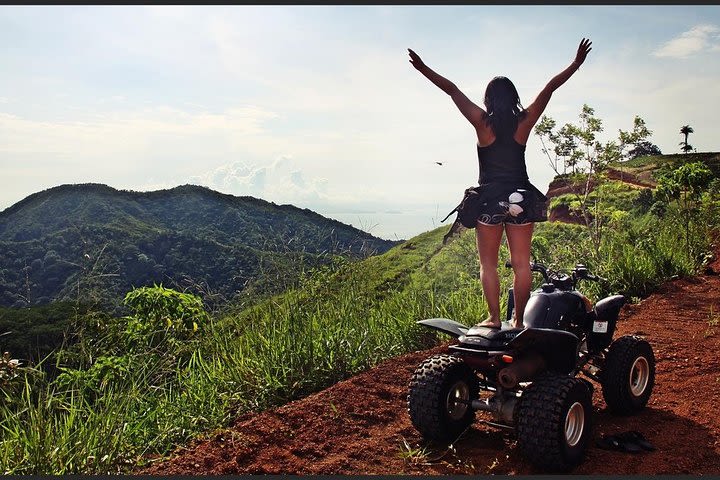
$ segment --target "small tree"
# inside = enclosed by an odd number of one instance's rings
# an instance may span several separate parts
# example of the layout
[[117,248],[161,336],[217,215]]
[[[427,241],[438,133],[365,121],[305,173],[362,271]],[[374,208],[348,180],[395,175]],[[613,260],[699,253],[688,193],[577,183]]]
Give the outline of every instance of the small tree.
[[633,130],[629,132],[619,129],[620,148],[623,153],[623,159],[628,160],[645,155],[661,155],[660,148],[649,142],[648,139],[653,133],[647,128],[645,122],[641,117],[636,115],[633,122]]
[[643,156],[658,155],[663,155],[660,149],[658,146],[647,141],[643,141],[635,144],[634,148],[628,151],[627,154],[629,160]]
[[186,341],[197,337],[209,320],[209,316],[205,310],[201,299],[194,295],[180,292],[166,288],[161,285],[136,288],[126,294],[123,303],[133,311],[133,315],[125,317],[128,323],[125,331],[126,339],[133,345],[141,345],[146,342],[152,346],[165,339],[175,345],[180,345]]
[[[578,164],[582,156],[578,148],[576,132],[576,127],[570,124],[566,124],[555,133],[556,121],[545,114],[535,128],[535,132],[539,137],[543,146],[542,151],[548,156],[551,166],[557,175],[561,175],[560,170],[562,163],[562,175],[568,174],[568,169],[571,169],[572,173],[577,173]],[[545,143],[546,140],[553,145],[553,150],[554,156],[551,156]]]
[[688,140],[689,134],[694,133],[693,128],[689,125],[684,125],[680,130],[680,134],[684,135],[684,141],[679,144],[683,146],[682,149],[686,154],[693,149],[692,146],[688,145]]
[[659,178],[657,194],[670,200],[677,200],[685,229],[686,247],[691,255],[690,226],[697,215],[699,202],[703,191],[707,189],[713,177],[712,173],[704,163],[700,162],[688,163],[668,172],[664,172]]
[[[539,136],[543,146],[542,151],[548,156],[551,166],[557,175],[561,175],[558,166],[563,163],[563,173],[567,173],[567,168],[571,167],[574,173],[579,173],[583,176],[582,189],[579,193],[575,193],[577,202],[592,241],[596,256],[599,252],[604,220],[600,214],[598,201],[593,205],[589,204],[588,199],[591,192],[603,179],[602,173],[610,162],[616,161],[621,158],[621,150],[617,142],[613,141],[602,143],[597,140],[596,135],[603,131],[601,119],[597,118],[593,108],[584,103],[579,116],[580,120],[579,125],[568,123],[555,133],[556,122],[545,114],[533,131]],[[552,145],[553,156],[545,142]],[[590,212],[593,206],[595,211]]]

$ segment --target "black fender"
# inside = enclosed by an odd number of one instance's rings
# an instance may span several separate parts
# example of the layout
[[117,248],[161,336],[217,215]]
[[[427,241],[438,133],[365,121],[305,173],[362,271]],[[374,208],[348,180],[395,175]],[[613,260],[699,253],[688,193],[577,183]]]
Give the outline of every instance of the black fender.
[[625,304],[626,300],[623,295],[614,295],[605,298],[597,302],[594,308],[593,314],[588,315],[588,321],[585,327],[588,334],[588,347],[591,352],[599,352],[611,344],[621,307]]
[[417,321],[416,323],[423,325],[450,335],[456,338],[466,334],[469,329],[470,328],[453,320],[442,318],[434,318]]
[[561,330],[540,328],[526,328],[507,344],[509,350],[520,353],[532,351],[542,356],[545,360],[548,369],[560,373],[569,373],[576,367],[579,341],[577,336],[569,332]]
[[607,297],[597,302],[594,308],[596,315],[598,319],[608,321],[617,319],[621,307],[625,304],[626,300],[623,295],[612,295],[614,296]]

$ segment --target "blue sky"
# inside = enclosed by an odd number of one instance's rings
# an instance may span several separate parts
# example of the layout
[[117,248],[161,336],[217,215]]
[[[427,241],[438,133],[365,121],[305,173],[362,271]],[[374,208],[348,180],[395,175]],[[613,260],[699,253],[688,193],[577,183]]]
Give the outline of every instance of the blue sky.
[[[511,77],[527,106],[548,80],[571,62],[581,37],[591,38],[594,48],[580,71],[555,93],[545,113],[560,123],[575,122],[584,102],[592,106],[605,125],[604,140],[616,138],[618,129],[631,130],[633,117],[639,114],[654,133],[651,139],[665,153],[679,153],[680,127],[689,123],[695,130],[688,141],[700,151],[720,151],[718,109],[720,105],[720,6],[181,6],[0,6],[0,210],[39,190],[66,183],[98,182],[125,189],[151,190],[192,183],[237,195],[251,195],[281,204],[290,203],[351,224],[385,238],[408,238],[434,227],[459,200],[464,189],[477,183],[477,162],[474,131],[447,96],[412,68],[405,49],[413,48],[429,66],[452,80],[479,105],[487,83],[495,74]],[[532,182],[544,191],[554,174],[533,135],[527,146],[528,169]]]

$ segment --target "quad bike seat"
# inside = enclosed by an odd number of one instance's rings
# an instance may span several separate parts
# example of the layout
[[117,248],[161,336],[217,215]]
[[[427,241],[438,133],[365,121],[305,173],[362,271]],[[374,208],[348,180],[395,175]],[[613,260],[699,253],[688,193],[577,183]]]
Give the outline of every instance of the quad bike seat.
[[501,328],[486,327],[480,326],[476,326],[469,328],[465,335],[458,338],[462,346],[468,347],[472,349],[485,350],[502,350],[506,349],[509,343],[513,339],[525,329],[510,327],[507,323],[503,323]]

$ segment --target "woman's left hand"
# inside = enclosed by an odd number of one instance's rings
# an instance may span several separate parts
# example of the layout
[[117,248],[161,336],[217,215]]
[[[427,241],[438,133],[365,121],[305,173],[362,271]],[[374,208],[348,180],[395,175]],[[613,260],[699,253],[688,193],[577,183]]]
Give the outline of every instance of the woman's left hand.
[[574,62],[579,66],[584,62],[588,54],[592,49],[590,47],[593,43],[588,39],[583,38],[580,43],[576,55]]

